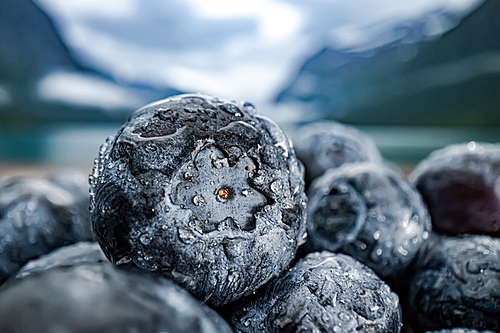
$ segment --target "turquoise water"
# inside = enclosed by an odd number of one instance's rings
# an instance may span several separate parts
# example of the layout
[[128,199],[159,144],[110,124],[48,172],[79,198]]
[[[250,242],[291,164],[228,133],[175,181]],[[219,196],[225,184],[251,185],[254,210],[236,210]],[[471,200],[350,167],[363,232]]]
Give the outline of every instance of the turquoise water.
[[[97,156],[100,145],[120,127],[120,124],[95,126],[91,125],[59,126],[49,126],[32,130],[12,130],[0,132],[0,163],[9,163],[59,165],[92,166],[93,159]],[[432,151],[450,144],[473,141],[484,142],[500,142],[500,128],[436,127],[402,126],[358,126],[357,128],[373,137],[384,157],[389,160],[403,164],[414,164],[426,156]]]

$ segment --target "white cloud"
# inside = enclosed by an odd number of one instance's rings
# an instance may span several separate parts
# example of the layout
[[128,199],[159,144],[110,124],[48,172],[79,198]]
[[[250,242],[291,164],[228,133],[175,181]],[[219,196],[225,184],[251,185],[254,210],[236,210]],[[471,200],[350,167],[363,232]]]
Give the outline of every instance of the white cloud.
[[[319,48],[329,45],[350,50],[376,47],[400,38],[399,34],[391,32],[392,27],[405,21],[417,19],[426,20],[429,13],[438,9],[446,13],[465,13],[483,0],[337,0],[333,1],[317,0],[231,0],[148,0],[109,0],[104,2],[96,0],[37,0],[57,21],[62,28],[63,38],[79,57],[89,65],[112,76],[118,81],[166,86],[185,91],[198,91],[233,99],[250,99],[256,104],[269,102],[303,61],[307,57],[317,52]],[[447,26],[436,16],[429,19],[426,32],[431,35],[439,35]],[[107,103],[118,103],[119,97]]]
[[[312,0],[305,2],[297,0],[289,0],[296,4],[307,17],[306,24],[306,33],[324,43],[330,43],[335,47],[346,49],[370,49],[391,42],[400,36],[391,35],[391,28],[409,21],[418,20],[424,22],[428,19],[428,15],[434,12],[463,16],[484,1],[482,0],[413,0],[409,1],[393,0],[338,0],[334,1]],[[450,22],[446,22],[444,18],[432,15],[429,27],[436,33],[441,33],[451,28]],[[442,30],[437,26],[442,24]]]
[[302,24],[302,16],[299,10],[294,6],[281,1],[273,0],[243,0],[239,1],[229,0],[213,0],[209,1],[203,0],[187,0],[194,12],[201,16],[213,19],[218,19],[242,17],[248,17],[256,19],[258,23],[258,32],[263,39],[280,39],[289,37],[298,32]]
[[34,0],[39,3],[46,9],[51,12],[68,18],[72,18],[76,19],[86,17],[101,17],[109,19],[124,18],[132,16],[135,12],[139,3],[134,0],[107,0],[103,1],[99,0],[79,0],[75,1],[61,0]]
[[37,89],[40,98],[46,100],[59,101],[65,103],[94,107],[113,108],[137,108],[145,102],[133,94],[134,93],[113,83],[94,76],[86,75],[70,72],[53,72],[42,78],[39,83]]

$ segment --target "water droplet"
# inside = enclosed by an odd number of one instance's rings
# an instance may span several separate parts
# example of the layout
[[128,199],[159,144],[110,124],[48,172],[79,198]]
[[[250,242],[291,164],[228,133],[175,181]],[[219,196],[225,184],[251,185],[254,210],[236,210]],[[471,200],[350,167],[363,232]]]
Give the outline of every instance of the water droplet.
[[242,190],[241,194],[246,197],[248,197],[250,193],[249,192],[247,189],[243,189],[245,190]]
[[376,240],[378,240],[380,236],[380,231],[376,231],[373,235],[373,238]]
[[427,231],[424,231],[422,235],[422,237],[425,241],[427,239],[429,235]]
[[263,185],[265,181],[265,177],[262,175],[260,175],[258,176],[253,179],[253,183],[258,186],[261,185]]
[[241,111],[236,105],[227,103],[228,104],[225,104],[221,105],[221,109],[225,111],[234,115],[238,114],[239,112],[241,115]]
[[179,238],[186,244],[190,244],[194,243],[195,237],[192,233],[187,230],[183,229],[179,229]]
[[193,176],[190,172],[185,172],[184,174],[184,178],[187,180],[191,179]]
[[400,245],[397,249],[399,253],[400,253],[404,256],[408,255],[408,251],[406,250],[401,246]]
[[343,322],[347,322],[351,319],[350,315],[344,312],[340,312],[338,316],[340,320],[345,321]]
[[147,234],[143,234],[140,238],[140,242],[145,245],[149,245],[151,242],[152,238],[151,236]]
[[243,104],[242,109],[246,112],[247,112],[252,115],[254,115],[256,112],[256,108],[252,103],[248,102],[243,102]]
[[206,206],[206,203],[204,197],[201,195],[196,195],[192,200],[194,205],[199,206]]
[[471,151],[473,151],[476,147],[476,145],[474,141],[470,141],[467,145],[467,149]]
[[370,308],[371,311],[375,311],[379,310],[379,306],[374,306]]
[[32,200],[30,200],[27,204],[27,206],[26,204],[27,209],[32,211],[36,209],[37,203]]
[[376,253],[379,257],[382,253],[382,249],[377,249],[376,252]]
[[482,262],[475,259],[471,259],[468,263],[467,261],[466,267],[467,271],[472,274],[478,274],[483,272],[484,270],[488,268],[488,263],[486,262]]

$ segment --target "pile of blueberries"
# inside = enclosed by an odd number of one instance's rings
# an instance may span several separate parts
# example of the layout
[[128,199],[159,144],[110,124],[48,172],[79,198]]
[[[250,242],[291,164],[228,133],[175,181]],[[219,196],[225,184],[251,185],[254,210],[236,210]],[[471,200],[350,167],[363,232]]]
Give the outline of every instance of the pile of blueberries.
[[298,130],[293,143],[273,121],[258,114],[250,102],[237,103],[199,94],[175,96],[138,109],[116,133],[102,145],[90,178],[90,197],[85,176],[74,172],[62,173],[49,178],[0,178],[0,333],[88,332],[192,332],[381,332],[439,332],[443,333],[500,332],[500,145],[472,143],[449,146],[433,153],[406,178],[397,167],[385,162],[371,139],[354,128],[336,123],[313,123]]

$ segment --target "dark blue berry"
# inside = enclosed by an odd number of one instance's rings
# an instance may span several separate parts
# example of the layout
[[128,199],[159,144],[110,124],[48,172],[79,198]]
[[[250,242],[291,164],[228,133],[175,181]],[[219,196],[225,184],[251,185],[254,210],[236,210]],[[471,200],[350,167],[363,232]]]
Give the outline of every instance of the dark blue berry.
[[97,247],[87,243],[72,246],[30,263],[31,267],[26,269],[19,277],[5,284],[0,290],[0,333],[44,333],[65,332],[82,333],[86,332],[103,333],[141,332],[148,333],[175,332],[182,333],[229,333],[233,331],[219,315],[205,305],[201,304],[188,293],[167,279],[142,272],[122,270],[103,260],[103,254],[99,255]]
[[90,215],[88,211],[89,200],[87,178],[82,173],[68,171],[49,178],[20,177],[4,178],[0,180],[0,283],[2,283],[13,274],[27,261],[47,253],[56,248],[77,242],[93,239],[90,224]]
[[310,247],[317,250],[341,251],[366,264],[382,277],[394,277],[408,266],[427,237],[431,227],[429,216],[418,192],[401,176],[389,168],[381,164],[369,163],[358,163],[354,164],[345,164],[338,168],[330,170],[313,182],[308,192],[309,201],[308,208],[308,228]]
[[91,177],[92,215],[94,232],[107,257],[116,265],[127,264],[149,271],[160,272],[183,286],[198,298],[216,306],[225,304],[255,290],[286,268],[293,258],[298,247],[305,239],[305,219],[306,199],[304,191],[303,172],[289,140],[278,126],[269,119],[255,114],[255,109],[248,103],[237,104],[202,95],[181,95],[149,105],[135,112],[126,124],[102,146]]
[[450,236],[434,234],[423,246],[415,264],[415,275],[410,284],[410,312],[413,316],[413,325],[416,332],[422,332],[446,328],[461,327],[482,330],[500,331],[500,239],[476,235]]
[[344,163],[367,162],[382,163],[382,158],[374,142],[370,137],[353,127],[333,122],[320,122],[307,125],[299,129],[294,137],[294,145],[297,156],[304,164],[306,169],[306,182],[309,183],[324,173],[329,169],[338,167]]
[[345,333],[358,332],[396,333],[400,331],[402,324],[398,297],[372,270],[352,258],[342,254],[325,253],[312,253],[308,255],[282,276],[272,282],[262,291],[250,300],[235,307],[231,321],[237,332],[341,332]]
[[422,161],[410,175],[410,178],[421,193],[429,208],[435,230],[449,234],[472,233],[487,234],[498,237],[500,236],[500,145],[485,144],[470,142],[467,144],[453,145],[434,152],[426,160]]

